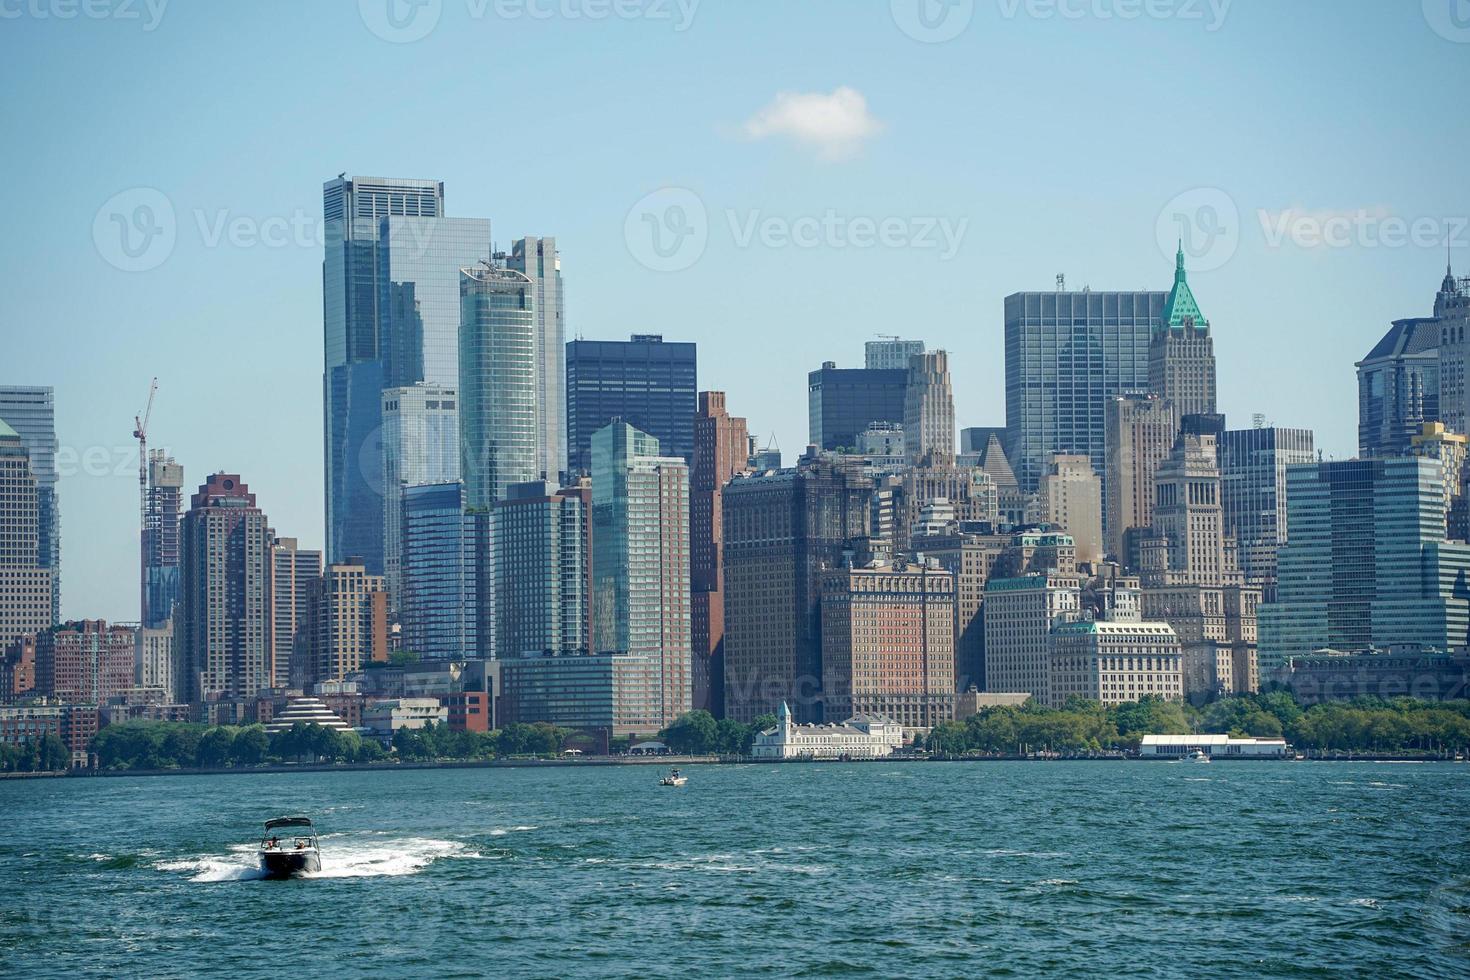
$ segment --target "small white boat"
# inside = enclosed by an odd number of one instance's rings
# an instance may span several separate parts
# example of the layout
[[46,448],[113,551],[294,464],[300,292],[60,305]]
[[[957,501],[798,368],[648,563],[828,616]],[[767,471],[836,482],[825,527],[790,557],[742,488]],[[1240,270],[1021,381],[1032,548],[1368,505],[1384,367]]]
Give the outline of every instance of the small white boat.
[[266,821],[265,834],[259,848],[259,866],[268,878],[289,878],[320,871],[320,857],[317,836],[311,820],[305,817],[285,817]]
[[677,787],[684,786],[687,782],[687,777],[681,774],[679,770],[675,769],[660,780],[660,786],[671,787]]
[[1198,763],[1209,763],[1212,761],[1210,757],[1206,752],[1199,748],[1194,748],[1186,755],[1186,761]]

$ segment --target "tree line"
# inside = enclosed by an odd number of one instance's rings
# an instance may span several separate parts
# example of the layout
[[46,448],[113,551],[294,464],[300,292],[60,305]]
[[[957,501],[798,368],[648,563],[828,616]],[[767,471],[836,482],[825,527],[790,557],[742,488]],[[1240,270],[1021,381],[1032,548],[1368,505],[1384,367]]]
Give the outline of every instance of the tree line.
[[716,719],[707,710],[697,709],[680,716],[673,724],[659,731],[657,738],[677,754],[748,756],[750,752],[755,736],[762,731],[776,727],[778,722],[774,714],[761,715],[748,725],[729,719]]
[[65,770],[70,766],[71,754],[65,743],[55,734],[49,733],[38,739],[28,739],[18,744],[0,743],[0,772],[41,772]]

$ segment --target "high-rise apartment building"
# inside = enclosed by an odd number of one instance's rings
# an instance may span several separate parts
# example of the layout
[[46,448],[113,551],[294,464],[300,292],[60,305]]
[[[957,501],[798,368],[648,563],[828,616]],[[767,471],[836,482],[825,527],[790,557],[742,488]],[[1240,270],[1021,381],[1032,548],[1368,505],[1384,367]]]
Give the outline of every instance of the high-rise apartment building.
[[504,500],[498,501],[492,516],[492,537],[496,543],[495,566],[496,635],[497,655],[500,659],[589,652],[591,648],[589,609],[591,529],[591,481],[562,490],[544,481],[511,485]]
[[462,659],[479,655],[480,645],[478,641],[480,564],[488,521],[485,516],[465,513],[463,485],[458,482],[410,486],[404,489],[402,522],[404,543],[399,604],[403,648],[427,660]]
[[561,261],[554,237],[527,237],[514,242],[506,266],[525,275],[533,282],[536,331],[538,450],[537,468],[544,480],[557,481],[566,469],[565,325]]
[[51,579],[50,591],[51,611],[49,624],[59,622],[61,601],[61,527],[56,458],[58,446],[55,424],[54,393],[50,386],[0,386],[0,418],[18,437],[28,456],[30,469],[35,480],[36,536],[36,559],[28,567],[49,570]]
[[657,438],[663,454],[692,462],[693,424],[697,403],[697,356],[695,343],[665,341],[661,335],[633,335],[629,341],[574,340],[566,344],[566,412],[568,465],[571,476],[591,472],[591,441],[593,434],[617,419]]
[[662,728],[690,709],[692,691],[688,466],[682,458],[661,455],[658,439],[624,422],[613,422],[592,436],[592,626],[595,652],[624,654],[644,660],[644,670],[618,692],[618,699],[643,705],[642,714]]
[[359,555],[372,574],[382,574],[385,504],[382,492],[381,391],[424,383],[454,387],[459,383],[460,272],[491,255],[491,229],[489,220],[446,217],[441,181],[340,176],[324,184],[325,251],[323,267],[324,397],[327,557],[332,562]]
[[883,422],[901,425],[905,422],[909,374],[907,366],[892,368],[841,369],[829,360],[818,370],[810,372],[808,378],[809,442],[823,452],[855,448],[861,436],[874,423]]
[[904,340],[897,337],[891,337],[880,340],[867,341],[865,345],[865,368],[869,370],[908,370],[911,357],[925,353],[925,343],[920,340]]
[[1161,292],[1084,292],[1020,292],[1005,298],[1005,382],[1009,461],[1023,489],[1036,490],[1050,457],[1057,452],[1087,455],[1097,473],[1105,471],[1105,407],[1108,400],[1121,394],[1149,389],[1149,342],[1161,323],[1168,294]]
[[1286,543],[1287,513],[1286,475],[1288,466],[1313,462],[1315,458],[1312,430],[1262,426],[1256,428],[1226,431],[1219,444],[1222,504],[1225,533],[1236,538],[1239,565],[1245,578],[1260,585],[1267,600],[1274,598],[1278,551]]
[[1172,403],[1179,415],[1214,414],[1216,409],[1216,365],[1209,322],[1202,314],[1188,285],[1182,244],[1176,256],[1175,282],[1166,301],[1159,326],[1151,338],[1149,357],[1149,390]]
[[1152,522],[1154,479],[1158,467],[1170,453],[1180,426],[1178,416],[1172,403],[1154,394],[1124,394],[1108,400],[1105,407],[1106,468],[1104,473],[1106,492],[1103,520],[1107,553],[1125,566],[1137,567],[1136,549],[1130,548],[1130,532],[1148,528]]
[[401,588],[403,494],[406,487],[421,484],[454,482],[460,478],[460,436],[457,386],[421,384],[385,389],[381,395],[384,517],[384,573],[391,608],[397,610]]
[[320,551],[300,548],[296,538],[274,538],[270,552],[271,584],[271,609],[270,644],[273,661],[273,686],[304,688],[313,678],[316,666],[310,660],[315,641],[312,631],[318,627],[313,605],[317,600],[317,588],[323,575],[323,557]]
[[171,618],[179,590],[180,544],[179,536],[184,480],[183,467],[161,450],[149,450],[142,549],[142,627],[150,629],[160,628]]
[[824,576],[821,599],[822,699],[825,718],[840,721],[856,715],[879,715],[907,727],[929,727],[954,717],[955,646],[954,577],[936,564],[854,568],[831,572]]
[[329,564],[322,578],[315,615],[314,660],[313,681],[337,681],[373,662],[386,662],[388,658],[388,622],[387,597],[382,576],[371,575],[359,561]]
[[1041,515],[1044,521],[1066,531],[1074,540],[1079,562],[1096,563],[1103,559],[1102,483],[1088,456],[1077,454],[1054,454],[1048,462],[1047,468],[1040,481],[1039,492]]
[[1448,649],[1470,645],[1470,594],[1463,585],[1470,575],[1470,544],[1447,541],[1442,468],[1437,460],[1418,457],[1394,457],[1325,462],[1291,466],[1287,470],[1287,540],[1278,557],[1277,601],[1261,608],[1261,670],[1275,670],[1289,658],[1325,648],[1346,652],[1403,645]]
[[947,352],[942,351],[915,354],[910,359],[906,384],[903,416],[905,451],[911,463],[930,462],[952,462],[954,458],[956,433],[953,399]]
[[35,633],[55,624],[54,569],[41,567],[38,546],[40,536],[40,491],[28,450],[20,435],[0,417],[0,649],[23,635]]
[[748,433],[746,419],[728,415],[724,392],[701,392],[694,424],[694,449],[690,472],[690,513],[692,664],[692,702],[695,708],[709,710],[720,717],[723,713],[724,567],[723,558],[723,493],[726,483],[748,469]]
[[1006,693],[1028,693],[1040,703],[1050,703],[1050,632],[1054,625],[1081,616],[1081,583],[1076,576],[1053,574],[1034,574],[1013,578],[993,579],[986,583],[984,603],[984,633],[985,691]]
[[958,693],[985,685],[983,620],[982,613],[985,589],[998,560],[1010,544],[1013,536],[994,532],[994,527],[974,530],[966,529],[975,526],[956,521],[947,527],[933,527],[923,534],[915,533],[910,544],[914,553],[936,561],[953,575],[955,598],[955,671],[953,688]]
[[137,640],[134,682],[137,687],[162,691],[163,703],[176,704],[174,685],[178,672],[175,667],[173,638],[174,640],[173,620],[167,620],[158,628],[140,627],[137,631]]
[[271,646],[271,550],[274,536],[255,497],[237,474],[214,473],[191,498],[190,508],[183,517],[181,535],[181,586],[175,624],[176,661],[181,672],[175,683],[175,695],[183,702],[250,699],[274,684],[274,658]]
[[35,692],[67,703],[99,705],[135,684],[135,631],[133,627],[108,624],[100,619],[68,623],[42,631],[35,638]]

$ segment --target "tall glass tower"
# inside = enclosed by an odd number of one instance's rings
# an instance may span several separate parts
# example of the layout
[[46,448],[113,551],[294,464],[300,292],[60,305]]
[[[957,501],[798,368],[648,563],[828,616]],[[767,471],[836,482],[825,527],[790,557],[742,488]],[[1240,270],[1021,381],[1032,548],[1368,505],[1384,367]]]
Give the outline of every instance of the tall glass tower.
[[370,575],[384,571],[384,509],[381,395],[383,389],[426,383],[453,387],[458,381],[459,270],[487,258],[491,252],[491,227],[488,219],[446,217],[441,181],[340,176],[324,184],[325,252],[323,268],[325,456],[327,551],[329,563],[361,556]]
[[542,479],[555,482],[567,467],[565,444],[565,332],[563,290],[560,258],[555,239],[527,237],[514,242],[506,266],[525,275],[534,283],[535,291],[538,426],[539,430],[538,464]]
[[16,432],[29,456],[31,470],[36,480],[38,531],[36,567],[52,571],[52,621],[60,622],[61,575],[60,570],[60,521],[56,459],[58,447],[55,425],[54,392],[51,386],[0,386],[0,418]]

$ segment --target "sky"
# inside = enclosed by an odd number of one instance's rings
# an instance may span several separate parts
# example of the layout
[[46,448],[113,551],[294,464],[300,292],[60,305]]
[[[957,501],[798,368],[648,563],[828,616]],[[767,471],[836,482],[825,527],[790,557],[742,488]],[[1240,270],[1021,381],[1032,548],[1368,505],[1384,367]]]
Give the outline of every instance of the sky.
[[806,373],[826,360],[859,367],[865,340],[892,333],[950,351],[959,426],[1004,424],[1002,297],[1049,288],[1168,289],[1176,240],[1184,238],[1192,288],[1215,333],[1221,410],[1240,428],[1258,412],[1273,424],[1310,427],[1328,456],[1351,457],[1356,445],[1355,364],[1397,318],[1428,314],[1451,248],[1457,272],[1470,274],[1470,139],[1463,109],[1470,82],[1470,14],[1458,0],[522,0],[337,0],[227,4],[133,0],[0,0],[0,126],[5,148],[0,194],[0,384],[54,385],[62,456],[63,616],[137,619],[137,461],[131,426],[157,376],[150,442],[180,459],[190,488],[218,469],[242,474],[280,535],[323,544],[321,184],[339,173],[443,179],[449,214],[492,218],[496,242],[555,234],[562,254],[569,336],[618,339],[645,331],[699,343],[699,387],[727,391],[731,411],[793,458],[806,443]]

